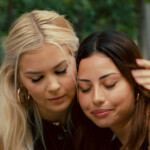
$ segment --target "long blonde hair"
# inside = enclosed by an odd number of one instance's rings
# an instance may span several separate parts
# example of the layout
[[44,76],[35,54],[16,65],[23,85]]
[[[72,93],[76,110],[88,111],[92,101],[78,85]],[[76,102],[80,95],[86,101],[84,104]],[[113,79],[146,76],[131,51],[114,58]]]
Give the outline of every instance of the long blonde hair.
[[[61,15],[53,11],[40,10],[36,10],[29,13],[24,14],[15,21],[11,28],[7,38],[6,39],[4,44],[5,48],[5,59],[0,71],[0,136],[2,140],[3,144],[4,150],[33,150],[33,139],[28,122],[28,105],[26,109],[26,107],[18,102],[17,96],[17,87],[18,81],[17,83],[18,64],[19,58],[22,54],[36,49],[41,47],[43,43],[51,43],[61,47],[61,45],[66,45],[69,49],[71,54],[74,55],[78,48],[79,41],[75,34],[73,29],[68,21]],[[35,120],[38,120],[39,116],[38,109],[34,103],[30,103],[36,118]],[[36,123],[38,130],[42,129],[40,121],[36,121]]]

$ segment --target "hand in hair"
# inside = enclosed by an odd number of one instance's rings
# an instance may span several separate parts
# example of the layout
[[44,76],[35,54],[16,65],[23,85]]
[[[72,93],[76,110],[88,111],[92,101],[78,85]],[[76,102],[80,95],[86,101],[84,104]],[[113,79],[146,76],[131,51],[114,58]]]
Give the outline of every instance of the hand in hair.
[[150,90],[150,62],[149,60],[141,59],[136,59],[136,62],[138,66],[146,68],[144,69],[132,70],[131,72],[134,78],[137,83],[145,88],[145,89]]

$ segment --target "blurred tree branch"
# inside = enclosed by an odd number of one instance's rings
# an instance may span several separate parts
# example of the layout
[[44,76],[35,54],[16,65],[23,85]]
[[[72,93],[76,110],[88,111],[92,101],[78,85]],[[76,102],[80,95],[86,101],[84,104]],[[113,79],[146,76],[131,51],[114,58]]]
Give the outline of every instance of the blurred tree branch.
[[142,50],[144,43],[143,35],[144,36],[143,34],[145,33],[144,30],[145,29],[144,24],[145,19],[144,14],[144,0],[136,0],[135,3],[136,6],[135,9],[137,16],[137,21],[138,35],[137,37],[139,46]]

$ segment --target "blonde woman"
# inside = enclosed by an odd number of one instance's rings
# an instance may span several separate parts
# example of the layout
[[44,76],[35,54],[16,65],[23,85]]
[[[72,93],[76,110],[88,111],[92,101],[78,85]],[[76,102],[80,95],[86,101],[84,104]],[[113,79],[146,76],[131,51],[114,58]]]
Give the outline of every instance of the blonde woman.
[[5,46],[5,60],[0,71],[0,135],[2,142],[1,141],[4,150],[56,150],[60,149],[65,150],[72,150],[71,124],[70,113],[70,108],[74,100],[76,89],[75,79],[76,69],[74,55],[78,47],[78,40],[69,22],[62,16],[53,11],[42,11],[37,10],[24,14],[16,20],[12,27],[4,44]]

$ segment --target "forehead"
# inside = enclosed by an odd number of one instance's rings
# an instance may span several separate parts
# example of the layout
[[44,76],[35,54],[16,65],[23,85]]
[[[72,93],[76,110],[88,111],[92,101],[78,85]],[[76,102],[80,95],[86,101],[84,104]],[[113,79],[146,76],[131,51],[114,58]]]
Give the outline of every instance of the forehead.
[[34,68],[35,69],[48,67],[46,66],[49,65],[49,67],[52,67],[58,63],[64,60],[66,60],[66,56],[68,58],[70,56],[71,56],[68,51],[69,51],[66,46],[62,46],[62,49],[55,45],[51,44],[42,44],[44,45],[40,48],[35,50],[36,51],[28,52],[26,53],[21,56],[19,60],[19,67],[20,69],[25,68],[32,68],[30,69]]
[[94,53],[94,54],[84,59],[82,59],[79,65],[78,77],[79,76],[84,76],[84,77],[92,75],[95,73],[98,73],[102,75],[114,72],[119,73],[120,73],[120,72],[114,63],[109,57],[102,53]]

